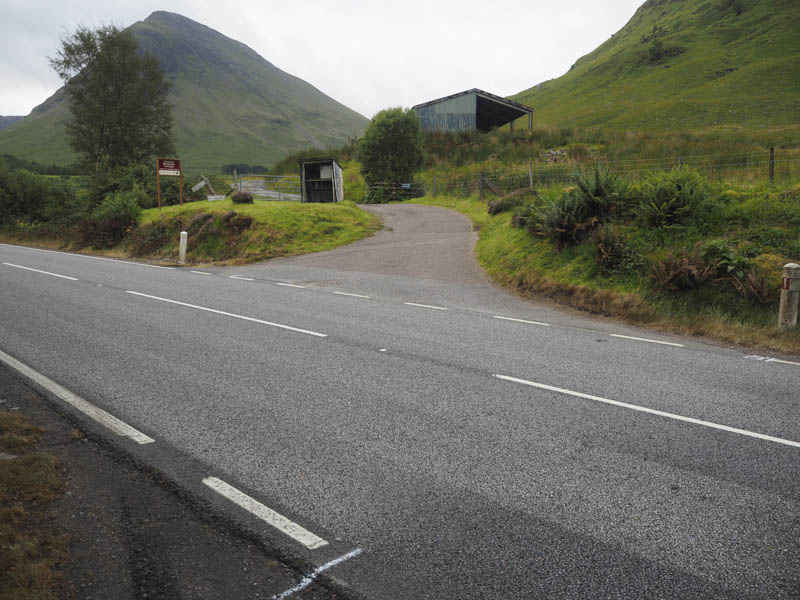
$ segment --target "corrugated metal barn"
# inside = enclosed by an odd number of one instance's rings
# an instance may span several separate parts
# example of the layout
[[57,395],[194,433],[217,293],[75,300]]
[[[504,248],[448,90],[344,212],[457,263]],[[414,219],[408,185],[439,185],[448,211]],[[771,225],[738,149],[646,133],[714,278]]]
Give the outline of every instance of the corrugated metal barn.
[[515,119],[528,115],[528,130],[532,129],[533,108],[521,104],[475,88],[457,94],[413,106],[420,120],[423,131],[439,130],[446,131],[456,131],[473,130],[488,131],[509,123],[513,131]]

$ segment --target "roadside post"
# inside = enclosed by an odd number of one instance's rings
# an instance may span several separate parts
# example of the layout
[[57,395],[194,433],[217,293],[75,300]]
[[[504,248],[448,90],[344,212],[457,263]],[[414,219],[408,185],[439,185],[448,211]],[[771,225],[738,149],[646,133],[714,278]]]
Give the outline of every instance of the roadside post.
[[784,266],[783,273],[782,286],[779,311],[779,327],[784,328],[791,328],[796,327],[798,318],[798,302],[800,299],[800,265],[793,263],[789,263]]
[[185,231],[180,231],[179,254],[179,264],[185,264],[186,260],[186,256],[188,240],[188,233]]

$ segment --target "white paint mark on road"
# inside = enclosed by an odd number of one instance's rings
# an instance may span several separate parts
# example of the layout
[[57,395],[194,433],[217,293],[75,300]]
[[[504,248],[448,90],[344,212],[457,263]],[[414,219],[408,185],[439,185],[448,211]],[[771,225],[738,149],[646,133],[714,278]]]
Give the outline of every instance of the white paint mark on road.
[[233,276],[229,276],[229,278],[237,280],[248,281],[254,281],[254,279],[236,275],[231,275]]
[[387,349],[386,348],[383,348],[379,349],[379,352],[387,352]]
[[190,271],[190,272],[195,274],[210,275],[212,274],[209,272],[205,272],[193,270]]
[[500,379],[550,391],[577,397],[659,416],[746,436],[790,446],[800,448],[800,442],[793,441],[706,421],[641,406],[608,399],[601,397],[551,386],[513,377],[496,374],[494,376]]
[[173,270],[175,267],[170,267],[138,262],[107,258],[88,255],[36,248],[0,243],[0,246],[3,246],[26,250],[51,253],[58,254],[62,256],[76,257],[81,258],[113,262],[138,266],[155,268],[160,269]]
[[75,281],[79,280],[76,278],[58,274],[50,272],[32,268],[4,262],[3,265],[34,272],[68,280]]
[[105,411],[97,407],[38,372],[0,350],[0,359],[11,368],[88,416],[121,436],[128,437],[140,444],[153,443],[155,440],[137,430]]
[[323,338],[328,336],[325,334],[281,324],[276,323],[245,316],[187,303],[151,295],[129,290],[126,290],[127,293],[156,300],[195,309],[221,315],[261,324],[278,328],[319,337]]
[[445,311],[450,310],[447,308],[438,306],[422,304],[415,303],[409,302],[405,302],[404,304],[411,306],[427,308],[432,309]]
[[207,477],[202,480],[204,484],[275,528],[294,539],[309,549],[316,549],[328,545],[328,542],[312,533],[227,483],[215,477]]
[[618,334],[610,334],[611,337],[614,337],[632,340],[652,343],[677,347],[684,347],[684,344],[662,341],[653,339],[637,337]]
[[371,299],[371,297],[365,295],[335,291],[333,293],[337,295],[347,296],[361,298],[367,299]]
[[800,362],[796,362],[788,361],[774,358],[770,358],[765,362],[772,362],[791,365],[798,366],[800,366]]
[[290,287],[294,288],[305,289],[306,286],[294,284],[278,282],[276,282],[277,285],[285,287]]
[[321,573],[338,565],[345,561],[355,557],[362,553],[362,549],[358,548],[319,567],[310,574],[302,579],[299,584],[285,591],[279,595],[273,596],[273,600],[282,600],[308,587]]
[[495,315],[494,318],[497,319],[510,321],[523,323],[536,325],[549,327],[550,325],[547,323],[528,320]]

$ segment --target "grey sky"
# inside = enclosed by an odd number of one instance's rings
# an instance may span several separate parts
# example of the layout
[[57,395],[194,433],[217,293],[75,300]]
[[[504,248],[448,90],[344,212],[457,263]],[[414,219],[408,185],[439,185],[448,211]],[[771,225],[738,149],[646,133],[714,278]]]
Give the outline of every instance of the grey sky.
[[575,60],[596,47],[624,25],[644,0],[496,0],[492,2],[415,0],[382,3],[359,0],[319,1],[230,0],[223,2],[176,0],[164,4],[150,0],[108,2],[95,0],[0,0],[0,115],[26,115],[60,86],[60,81],[48,66],[47,57],[56,53],[61,35],[81,24],[92,26],[112,23],[123,28],[146,17],[155,10],[167,10],[185,15],[245,44],[278,67],[305,80],[333,98],[368,117],[388,106],[409,106],[476,86],[504,97],[563,74]]

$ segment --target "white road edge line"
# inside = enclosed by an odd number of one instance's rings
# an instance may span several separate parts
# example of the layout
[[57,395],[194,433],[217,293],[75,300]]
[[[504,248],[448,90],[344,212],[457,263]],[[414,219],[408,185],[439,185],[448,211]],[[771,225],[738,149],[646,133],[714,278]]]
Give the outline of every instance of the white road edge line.
[[411,306],[427,308],[432,309],[446,311],[450,309],[443,307],[430,305],[414,303],[410,302],[405,302],[404,304]]
[[138,262],[121,260],[74,253],[22,246],[17,245],[0,243],[0,246],[43,252],[53,253],[61,255],[89,259],[113,262],[160,269],[174,270],[174,267],[170,267]]
[[254,281],[254,279],[236,275],[231,275],[233,276],[229,276],[229,278],[237,280],[248,281]]
[[618,334],[608,334],[612,337],[634,340],[639,341],[659,344],[672,346],[677,347],[685,347],[683,344],[663,341],[652,339],[630,336]]
[[342,292],[338,291],[334,291],[333,293],[337,295],[340,295],[354,297],[367,299],[371,299],[371,297],[364,295],[359,294]]
[[788,361],[774,358],[770,358],[765,361],[766,362],[772,362],[791,365],[800,366],[800,362],[796,362]]
[[507,317],[503,316],[495,315],[493,318],[497,319],[517,322],[536,325],[545,326],[549,328],[550,324],[542,322],[532,321],[523,319]]
[[193,270],[192,270],[189,272],[196,274],[211,275],[211,273],[209,272],[205,272]]
[[297,288],[301,289],[305,289],[307,287],[300,285],[287,283],[277,282],[276,281],[276,285],[287,287]]
[[69,280],[74,281],[78,281],[78,279],[76,278],[58,274],[50,272],[32,268],[5,262],[1,264],[8,266],[47,275]]
[[128,437],[140,444],[153,443],[155,440],[132,427],[102,409],[97,407],[38,372],[0,350],[0,360],[11,368],[48,391],[94,420],[121,436]]
[[303,578],[299,584],[285,591],[279,595],[274,595],[272,600],[282,600],[306,588],[323,572],[345,561],[355,557],[362,553],[362,549],[358,548],[346,554],[323,565],[314,570],[311,574]]
[[236,314],[191,304],[147,294],[129,290],[126,290],[126,293],[182,306],[221,315],[257,323],[287,330],[310,335],[321,338],[328,337],[327,334],[320,333],[312,331],[289,326]]
[[328,542],[312,533],[261,503],[227,483],[215,477],[206,477],[201,481],[205,485],[280,531],[289,536],[309,549],[316,549],[328,545]]
[[800,442],[793,441],[706,421],[658,410],[587,394],[538,383],[523,379],[503,375],[495,374],[496,378],[533,387],[595,401],[607,404],[690,423],[724,431],[790,446],[800,448]]

